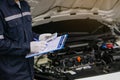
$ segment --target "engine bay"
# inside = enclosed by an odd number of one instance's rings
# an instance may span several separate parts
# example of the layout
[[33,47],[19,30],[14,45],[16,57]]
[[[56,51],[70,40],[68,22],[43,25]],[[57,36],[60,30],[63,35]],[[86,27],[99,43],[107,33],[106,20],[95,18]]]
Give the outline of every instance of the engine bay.
[[[40,57],[38,56],[35,57],[35,63],[34,67],[35,71],[35,76],[36,80],[73,80],[87,77],[100,75],[107,74],[115,72],[118,72],[120,69],[119,64],[120,66],[120,48],[119,44],[118,37],[112,34],[111,30],[104,25],[102,25],[99,23],[94,23],[93,25],[94,20],[93,22],[89,22],[89,20],[85,20],[87,21],[82,21],[85,23],[74,21],[80,26],[88,26],[87,28],[81,27],[77,29],[79,30],[73,28],[75,27],[70,27],[70,25],[65,27],[56,27],[58,28],[54,27],[60,25],[57,23],[54,24],[56,26],[53,26],[53,23],[51,24],[52,25],[48,24],[51,28],[50,30],[44,28],[47,27],[48,29],[47,25],[41,25],[44,27],[40,27],[39,25],[39,29],[36,28],[34,29],[35,31],[41,29],[41,31],[46,32],[52,32],[56,31],[60,35],[64,34],[68,34],[68,39],[66,40],[65,47],[61,50],[53,52],[47,53],[47,54]],[[90,26],[94,26],[91,28],[89,28],[89,25]],[[86,28],[89,31],[85,31]],[[83,32],[79,31],[80,30],[84,31]],[[98,27],[95,28],[95,25],[96,26]],[[40,33],[43,33],[41,32],[37,31]],[[62,23],[63,22],[59,23],[62,24]],[[91,19],[90,21],[92,21]],[[66,22],[65,24],[67,24]],[[86,24],[87,22],[87,25]],[[66,29],[63,29],[64,28]]]

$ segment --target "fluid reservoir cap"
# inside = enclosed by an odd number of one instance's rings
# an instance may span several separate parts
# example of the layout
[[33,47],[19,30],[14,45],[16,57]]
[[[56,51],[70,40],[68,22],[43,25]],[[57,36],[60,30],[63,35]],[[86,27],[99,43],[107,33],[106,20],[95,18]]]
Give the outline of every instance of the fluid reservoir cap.
[[81,62],[82,58],[79,56],[76,58],[77,62]]
[[113,44],[111,43],[107,43],[106,45],[108,49],[112,49],[113,48]]
[[101,48],[104,49],[108,48],[107,47],[106,44],[102,44]]

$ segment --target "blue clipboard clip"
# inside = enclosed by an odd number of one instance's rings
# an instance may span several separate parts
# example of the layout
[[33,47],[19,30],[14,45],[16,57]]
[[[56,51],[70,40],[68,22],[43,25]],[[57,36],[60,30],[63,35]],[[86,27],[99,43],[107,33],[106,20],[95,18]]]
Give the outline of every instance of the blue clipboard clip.
[[60,48],[61,50],[64,46],[64,42],[65,44],[66,39],[68,36],[68,34],[66,34],[62,36],[57,47],[59,49]]

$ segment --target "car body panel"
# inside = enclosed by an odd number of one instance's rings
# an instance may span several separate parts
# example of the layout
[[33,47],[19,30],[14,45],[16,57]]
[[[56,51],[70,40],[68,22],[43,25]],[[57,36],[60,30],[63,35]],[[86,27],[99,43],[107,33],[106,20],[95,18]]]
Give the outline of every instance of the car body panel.
[[31,9],[33,17],[33,26],[44,24],[46,23],[59,21],[75,19],[84,19],[88,18],[98,20],[98,21],[112,24],[118,23],[120,20],[120,10],[119,12],[120,6],[120,1],[118,0],[28,0],[29,4],[30,2],[31,8]]
[[80,79],[75,79],[78,80],[119,80],[120,79],[119,74],[120,76],[120,72],[116,72],[116,73],[107,74],[98,76],[91,77]]

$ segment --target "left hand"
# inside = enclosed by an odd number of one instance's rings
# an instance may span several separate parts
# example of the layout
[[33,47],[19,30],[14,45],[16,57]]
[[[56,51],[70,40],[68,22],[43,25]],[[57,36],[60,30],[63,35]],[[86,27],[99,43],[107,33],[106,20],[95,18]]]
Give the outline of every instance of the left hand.
[[45,34],[41,34],[39,37],[39,40],[42,41],[44,41],[51,37],[53,35],[50,33],[43,33]]

